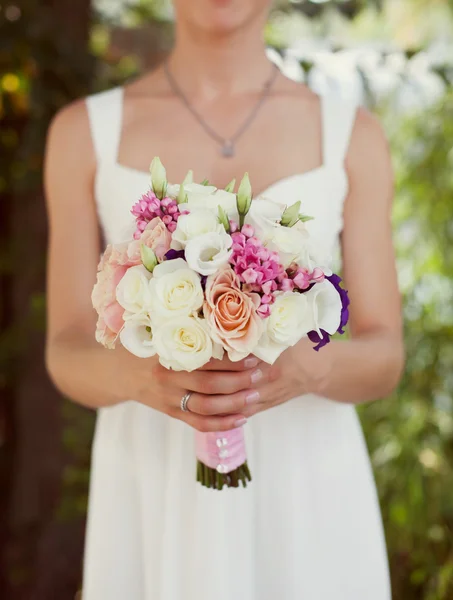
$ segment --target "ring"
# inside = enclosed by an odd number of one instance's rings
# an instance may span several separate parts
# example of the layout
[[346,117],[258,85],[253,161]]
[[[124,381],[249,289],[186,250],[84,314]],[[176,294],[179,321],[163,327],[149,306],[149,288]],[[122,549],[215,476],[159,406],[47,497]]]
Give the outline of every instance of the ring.
[[190,412],[190,411],[187,405],[188,405],[188,402],[192,394],[192,392],[187,392],[182,398],[180,404],[181,410],[184,412]]

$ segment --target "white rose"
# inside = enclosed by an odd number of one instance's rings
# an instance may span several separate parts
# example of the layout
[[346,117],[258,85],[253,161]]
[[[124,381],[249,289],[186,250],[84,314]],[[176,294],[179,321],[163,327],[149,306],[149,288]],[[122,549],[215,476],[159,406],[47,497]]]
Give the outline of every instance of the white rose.
[[331,335],[335,334],[340,326],[341,318],[342,302],[339,294],[334,286],[327,278],[323,282],[315,284],[309,291],[303,294],[311,305],[313,317],[313,325],[310,330],[316,330],[321,336],[321,328]]
[[280,220],[284,211],[285,206],[276,202],[263,198],[252,201],[249,211],[245,219],[245,223],[252,225],[255,231],[255,235],[264,242],[268,239],[276,225]]
[[158,323],[161,318],[167,319],[175,317],[189,315],[197,311],[202,306],[204,297],[199,275],[193,271],[183,259],[179,258],[174,260],[165,261],[157,265],[153,272],[153,278],[150,283],[151,297],[151,317],[154,323]]
[[118,285],[116,291],[116,297],[118,302],[127,312],[125,319],[133,315],[141,314],[145,314],[149,311],[151,299],[150,282],[152,275],[142,264],[128,269]]
[[221,206],[231,220],[232,219],[238,222],[238,214],[236,200],[236,194],[222,190],[215,190],[209,194],[188,193],[188,202],[182,205],[182,209],[191,212],[201,208],[209,210],[217,216],[218,214],[218,207]]
[[225,233],[224,227],[219,222],[215,213],[206,209],[195,209],[189,214],[181,215],[178,220],[176,229],[173,233],[171,247],[178,250],[184,248],[189,241],[206,233]]
[[120,340],[125,349],[136,356],[142,358],[148,358],[154,356],[156,352],[153,341],[152,326],[150,319],[148,318],[136,319],[132,318],[124,322],[125,324],[120,333]]
[[[217,188],[214,186],[205,186],[200,184],[194,183],[184,183],[184,191],[189,197],[192,196],[195,198],[199,198],[213,194]],[[169,184],[167,188],[167,196],[176,199],[179,193],[180,188],[180,184]]]
[[222,233],[207,233],[190,240],[185,247],[185,255],[187,262],[191,269],[205,276],[213,274],[221,267],[227,263],[231,255],[232,238],[224,232]]
[[276,224],[273,229],[269,232],[266,247],[271,250],[278,252],[282,264],[286,269],[293,261],[301,265],[299,266],[307,266],[308,254],[307,247],[308,249],[309,236],[307,230],[294,229],[294,227],[284,227]]
[[161,363],[164,367],[178,371],[192,371],[200,368],[212,358],[222,359],[224,350],[220,345],[213,342],[209,335],[208,329],[204,321],[196,317],[183,316],[165,322],[154,330],[153,342]]
[[271,312],[270,316],[263,320],[265,329],[254,352],[257,357],[270,364],[273,364],[283,351],[289,347],[293,346],[313,328],[313,314],[311,305],[303,293],[285,292],[277,297],[274,303],[271,307]]

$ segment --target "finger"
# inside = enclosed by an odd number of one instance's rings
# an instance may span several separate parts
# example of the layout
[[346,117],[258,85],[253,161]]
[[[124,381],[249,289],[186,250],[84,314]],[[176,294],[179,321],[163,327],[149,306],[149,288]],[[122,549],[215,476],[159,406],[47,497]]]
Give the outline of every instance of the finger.
[[177,417],[195,429],[201,432],[213,432],[228,431],[243,426],[247,421],[241,414],[224,416],[203,416],[192,413],[182,413]]
[[237,393],[228,395],[214,395],[192,394],[187,405],[190,412],[202,415],[216,415],[241,414],[250,406],[258,403],[260,399],[259,391],[252,389],[247,390],[243,390]]
[[199,370],[206,371],[242,371],[251,369],[257,367],[261,362],[259,359],[251,355],[247,357],[243,360],[236,362],[231,361],[226,355],[222,360],[212,359]]
[[194,371],[190,373],[184,372],[172,373],[168,383],[172,386],[206,395],[233,394],[239,391],[251,388],[255,388],[257,383],[265,380],[267,369],[261,367],[256,369],[250,369],[246,371],[231,372],[225,371]]

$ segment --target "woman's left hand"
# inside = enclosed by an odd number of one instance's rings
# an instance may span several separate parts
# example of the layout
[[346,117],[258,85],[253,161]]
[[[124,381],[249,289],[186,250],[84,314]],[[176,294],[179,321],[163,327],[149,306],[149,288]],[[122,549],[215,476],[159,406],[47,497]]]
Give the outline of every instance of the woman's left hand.
[[244,416],[249,417],[260,412],[279,405],[298,396],[315,392],[319,375],[317,371],[317,354],[313,349],[313,343],[305,337],[299,343],[283,352],[273,365],[261,363],[260,368],[264,374],[261,386],[258,382],[255,389],[260,396],[243,411]]

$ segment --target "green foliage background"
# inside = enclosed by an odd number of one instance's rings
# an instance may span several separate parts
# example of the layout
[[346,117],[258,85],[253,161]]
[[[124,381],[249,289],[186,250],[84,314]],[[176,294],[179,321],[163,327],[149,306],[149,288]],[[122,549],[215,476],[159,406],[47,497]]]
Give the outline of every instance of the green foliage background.
[[[30,376],[30,365],[41,363],[44,328],[45,219],[41,187],[42,159],[46,128],[54,111],[72,99],[119,82],[143,68],[139,51],[119,56],[112,43],[116,24],[93,13],[89,19],[89,0],[85,1],[86,18],[80,4],[75,8],[80,22],[75,27],[73,2],[25,0],[16,4],[20,13],[0,11],[0,116],[1,120],[0,205],[0,325],[0,485],[9,491],[1,502],[0,513],[8,517],[0,527],[4,543],[3,576],[0,580],[11,599],[32,598],[72,598],[80,580],[81,549],[89,472],[89,447],[93,429],[93,414],[53,395],[43,370]],[[402,383],[393,397],[359,408],[375,471],[387,535],[395,600],[447,600],[453,597],[453,258],[453,89],[448,89],[443,100],[423,113],[398,119],[388,105],[377,106],[389,134],[396,169],[395,236],[401,285],[404,295],[407,366]],[[53,468],[51,485],[38,480],[46,511],[20,513],[17,502],[28,476],[19,457],[29,436],[56,437],[46,456],[59,456]],[[156,58],[171,44],[171,27],[162,17],[165,3],[144,1],[132,3],[125,18],[128,25],[139,28],[145,23],[158,33],[153,43]],[[364,40],[376,26],[385,29],[390,37],[400,34],[386,21],[387,3],[381,3],[381,12],[371,13],[366,1],[339,3],[354,19],[348,30],[342,23],[338,36]],[[286,18],[270,20],[269,40],[285,43],[284,19],[299,20],[301,11],[294,15],[285,2]],[[54,568],[52,584],[44,579],[40,571],[51,568],[59,552],[69,554],[75,547],[72,564]],[[327,17],[305,3],[314,30],[324,31]],[[428,2],[413,0],[409,18],[423,21]],[[21,226],[25,223],[34,233],[24,241]],[[449,3],[437,0],[435,8],[447,11]],[[43,538],[58,540],[47,547],[40,542]],[[428,33],[423,29],[420,46],[427,42]],[[28,461],[41,469],[35,455]],[[30,397],[43,401],[33,408]],[[28,376],[33,385],[24,388]],[[419,48],[407,47],[410,54]],[[35,427],[26,424],[34,419]]]

